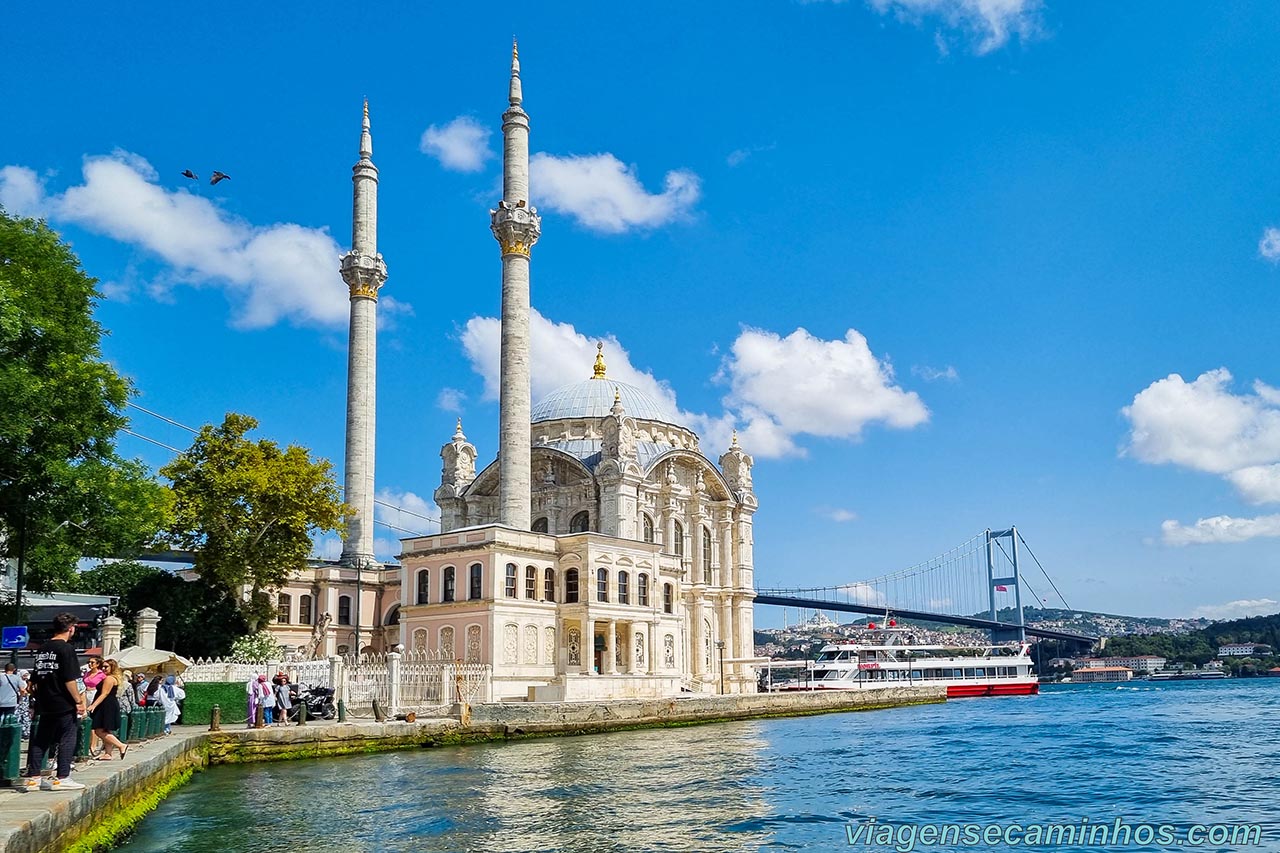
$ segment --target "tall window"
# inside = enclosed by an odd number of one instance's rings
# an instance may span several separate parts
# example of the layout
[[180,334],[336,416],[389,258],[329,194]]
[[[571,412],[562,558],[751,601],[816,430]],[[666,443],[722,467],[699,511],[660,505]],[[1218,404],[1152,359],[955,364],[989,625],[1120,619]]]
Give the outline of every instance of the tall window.
[[456,593],[456,571],[454,567],[450,566],[443,569],[443,579],[442,602],[451,602],[455,601]]
[[477,563],[470,566],[469,595],[469,599],[474,600],[482,598],[482,584],[483,568],[481,564]]
[[708,528],[702,527],[702,557],[703,577],[704,583],[708,585],[712,583],[712,539],[711,532]]
[[553,568],[549,567],[544,570],[544,600],[550,602],[554,602],[556,597],[555,594],[555,572]]
[[644,542],[649,543],[654,543],[654,525],[652,517],[647,514],[642,514],[642,537]]
[[590,524],[590,519],[588,511],[581,511],[573,516],[570,523],[570,533],[588,532]]
[[351,607],[352,601],[350,596],[343,595],[339,597],[338,606],[338,624],[343,625],[351,625]]
[[517,568],[515,564],[510,563],[506,565],[504,592],[506,597],[511,598],[517,597]]
[[604,568],[597,569],[597,600],[600,602],[609,602],[608,589],[608,571]]
[[684,533],[682,524],[678,521],[673,521],[674,532],[671,552],[678,556],[684,556]]
[[624,604],[629,604],[629,574],[625,571],[618,572],[617,587],[617,598],[619,603]]
[[301,624],[308,625],[312,624],[312,596],[304,594],[299,598],[299,621]]
[[533,566],[527,566],[525,572],[525,599],[537,600],[537,569]]
[[664,613],[673,613],[673,588],[671,583],[665,583],[663,589],[663,607]]
[[532,532],[539,533],[548,533],[549,527],[548,518],[544,516],[535,520],[532,525]]
[[579,575],[577,569],[571,569],[566,571],[565,580],[565,603],[577,603],[579,600]]
[[430,573],[428,569],[422,569],[417,572],[416,581],[416,604],[425,604],[429,603]]
[[291,597],[289,594],[279,593],[277,601],[277,610],[276,621],[280,623],[289,623],[291,618]]
[[637,580],[637,605],[645,607],[649,606],[649,576],[644,573],[639,573]]

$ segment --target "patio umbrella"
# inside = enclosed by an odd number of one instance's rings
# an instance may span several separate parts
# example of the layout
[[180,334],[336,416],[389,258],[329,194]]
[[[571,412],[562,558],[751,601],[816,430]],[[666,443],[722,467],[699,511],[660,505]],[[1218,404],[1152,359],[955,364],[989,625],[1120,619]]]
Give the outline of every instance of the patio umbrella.
[[122,669],[130,669],[136,671],[154,671],[168,673],[181,673],[192,665],[191,661],[171,651],[144,648],[135,645],[126,648],[108,657],[115,660]]

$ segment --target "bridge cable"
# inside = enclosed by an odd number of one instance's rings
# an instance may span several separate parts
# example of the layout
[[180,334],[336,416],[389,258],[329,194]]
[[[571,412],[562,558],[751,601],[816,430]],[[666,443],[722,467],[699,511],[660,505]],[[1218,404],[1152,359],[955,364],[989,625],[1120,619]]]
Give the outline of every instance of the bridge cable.
[[1072,609],[1056,586],[1052,579],[1036,557],[1019,531],[1018,536],[1022,542],[1028,553],[1033,559],[1051,585],[1066,609],[1071,610]]

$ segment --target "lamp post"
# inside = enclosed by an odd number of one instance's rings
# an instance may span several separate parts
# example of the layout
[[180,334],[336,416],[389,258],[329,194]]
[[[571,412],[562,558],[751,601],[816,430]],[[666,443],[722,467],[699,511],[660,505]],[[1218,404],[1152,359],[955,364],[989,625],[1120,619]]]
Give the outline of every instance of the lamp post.
[[355,615],[354,636],[355,656],[357,663],[360,659],[361,653],[360,631],[361,621],[362,576],[365,564],[365,560],[361,558],[355,561],[356,579]]
[[724,680],[724,655],[725,643],[722,639],[715,642],[719,658],[720,694],[724,695],[725,691]]

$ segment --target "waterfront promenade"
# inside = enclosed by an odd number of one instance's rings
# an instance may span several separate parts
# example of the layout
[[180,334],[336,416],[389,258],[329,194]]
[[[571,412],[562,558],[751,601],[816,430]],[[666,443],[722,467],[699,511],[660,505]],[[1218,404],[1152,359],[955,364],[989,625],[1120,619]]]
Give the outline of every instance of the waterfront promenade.
[[72,775],[87,786],[82,791],[56,793],[0,790],[0,853],[34,853],[101,849],[120,837],[174,789],[186,783],[193,773],[211,765],[313,758],[457,744],[654,727],[692,725],[731,720],[794,716],[878,709],[943,702],[946,696],[941,688],[909,687],[878,690],[698,697],[583,703],[499,703],[470,706],[455,716],[404,721],[331,723],[258,729],[228,728],[213,733],[202,727],[176,727],[172,735],[131,747],[124,761],[84,762]]

